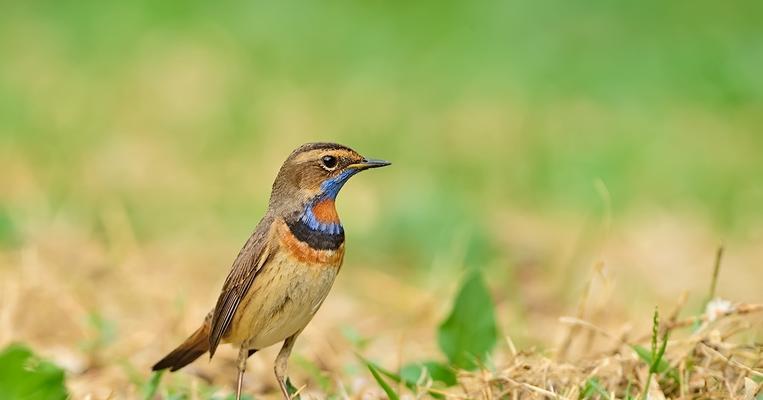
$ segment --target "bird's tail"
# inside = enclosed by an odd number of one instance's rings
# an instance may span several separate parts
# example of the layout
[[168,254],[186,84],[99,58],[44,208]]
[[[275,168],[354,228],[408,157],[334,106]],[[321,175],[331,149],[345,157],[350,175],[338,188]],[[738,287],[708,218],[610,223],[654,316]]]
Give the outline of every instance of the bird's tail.
[[182,368],[196,359],[205,353],[209,350],[210,322],[208,318],[201,327],[192,334],[179,346],[154,365],[152,368],[153,372],[169,368],[173,372]]

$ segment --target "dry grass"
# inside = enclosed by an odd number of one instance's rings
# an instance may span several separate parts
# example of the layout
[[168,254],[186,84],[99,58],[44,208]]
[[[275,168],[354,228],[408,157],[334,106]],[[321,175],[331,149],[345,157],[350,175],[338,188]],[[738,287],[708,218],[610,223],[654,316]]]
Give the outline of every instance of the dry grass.
[[[575,318],[562,318],[562,322],[578,328],[571,340],[591,341],[591,336],[601,336],[611,343],[611,350],[599,352],[574,360],[560,361],[557,356],[564,353],[564,349],[550,355],[535,351],[518,351],[510,344],[512,350],[497,362],[498,369],[460,374],[461,390],[449,394],[454,398],[551,398],[555,399],[606,398],[613,399],[640,398],[649,375],[649,366],[631,347],[637,344],[649,348],[649,337],[629,339],[628,334],[614,335],[588,322]],[[763,345],[742,345],[733,339],[748,332],[755,322],[751,314],[763,311],[763,304],[736,304],[716,315],[708,313],[697,317],[675,319],[675,313],[663,328],[675,333],[668,343],[664,359],[670,367],[659,379],[652,378],[647,399],[685,399],[706,398],[753,399],[759,393],[763,374]]]
[[[225,266],[210,268],[226,257],[236,243],[179,235],[156,244],[135,241],[117,210],[113,212],[104,238],[92,236],[62,220],[54,219],[18,249],[1,253],[0,345],[21,340],[66,369],[69,390],[74,399],[139,398],[150,364],[192,330],[213,303],[217,282],[223,278]],[[606,265],[597,264],[577,303],[565,303],[563,291],[550,278],[572,273],[568,288],[582,284],[574,277],[587,275],[577,267],[566,271],[568,261],[550,262],[546,275],[527,275],[521,266],[512,278],[522,284],[515,298],[501,295],[501,271],[495,270],[492,280],[500,325],[506,339],[481,371],[459,373],[459,385],[444,392],[451,398],[511,399],[516,398],[624,398],[627,392],[638,397],[646,382],[649,365],[634,352],[632,344],[650,348],[649,308],[655,304],[669,304],[654,296],[629,303],[632,292],[619,279],[633,280],[642,291],[652,287],[650,279],[670,279],[647,268],[638,281],[631,272],[614,278]],[[294,381],[303,384],[303,398],[323,399],[330,392],[342,398],[382,398],[382,392],[353,355],[358,348],[342,331],[349,325],[371,344],[360,351],[389,369],[413,361],[439,357],[433,331],[451,303],[454,278],[423,284],[402,272],[355,264],[347,267],[326,304],[298,343],[291,370]],[[738,303],[711,318],[711,314],[690,312],[696,305],[684,297],[664,316],[662,326],[671,332],[664,358],[679,377],[678,381],[660,373],[650,387],[650,398],[756,398],[763,372],[763,348],[760,344],[760,304]],[[197,399],[211,393],[226,394],[233,387],[235,350],[224,348],[213,362],[198,361],[178,374],[165,376],[161,394],[170,389]],[[735,246],[734,252],[753,255],[749,259],[730,258],[722,272],[717,292],[737,300],[756,297],[745,289],[759,272],[738,265],[753,265],[758,250]],[[246,387],[259,398],[278,398],[271,371],[274,349],[269,349],[251,360]],[[625,245],[619,240],[604,240],[593,246],[609,260],[632,257],[634,253],[613,252]],[[528,223],[525,236],[552,246],[574,240],[549,236],[541,223],[536,236]],[[685,285],[695,293],[708,293],[694,284],[675,279],[673,286]],[[690,267],[702,274],[705,289],[712,274],[709,268]],[[692,263],[668,257],[676,266],[669,273],[682,275],[681,265]],[[523,245],[507,237],[507,246],[520,249]],[[635,233],[614,232],[608,236],[625,238]],[[414,393],[400,386],[399,391],[413,397]],[[695,240],[693,246],[706,246],[705,240]]]

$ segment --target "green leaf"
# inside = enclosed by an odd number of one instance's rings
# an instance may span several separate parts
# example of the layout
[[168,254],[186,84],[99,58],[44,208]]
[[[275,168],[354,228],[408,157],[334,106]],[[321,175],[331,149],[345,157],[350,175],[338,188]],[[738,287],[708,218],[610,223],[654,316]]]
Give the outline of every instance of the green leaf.
[[380,373],[373,363],[367,362],[366,365],[373,376],[382,389],[387,395],[390,400],[399,400],[399,397],[384,379],[380,374]]
[[[230,394],[218,400],[235,400],[236,400],[236,396],[234,392]],[[252,396],[248,394],[243,394],[242,392],[241,399],[244,400],[254,400],[256,399]],[[211,397],[210,399],[213,400],[217,400],[219,399],[215,397]],[[181,395],[182,397],[177,399],[179,400],[183,399],[186,397]],[[173,399],[168,398],[164,400],[175,400]]]
[[144,384],[143,389],[144,396],[143,396],[145,400],[149,400],[153,399],[158,389],[164,370],[160,370],[162,371],[157,371],[153,373],[150,379]]
[[52,363],[39,359],[26,346],[14,344],[5,348],[0,355],[0,392],[4,400],[53,400],[66,399],[68,395],[64,383],[64,371]]
[[[652,352],[642,346],[638,345],[631,345],[632,348],[637,354],[647,365],[651,366],[655,363],[652,358]],[[659,359],[659,363],[656,364],[655,372],[660,373],[667,371],[670,367],[669,363],[663,359]]]
[[665,335],[664,335],[660,346],[655,355],[654,363],[650,367],[650,371],[654,373],[655,372],[659,372],[660,368],[664,366],[660,364],[665,363],[667,364],[663,358],[667,347],[668,337],[669,331],[666,331]]
[[603,388],[597,378],[594,377],[587,380],[580,395],[580,399],[590,399],[600,395],[600,399],[601,398],[609,400],[610,396],[608,392]]
[[631,395],[631,389],[633,385],[631,381],[629,380],[626,387],[624,397],[623,395],[623,400],[632,400],[633,398]]
[[659,353],[664,353],[664,349],[658,350],[659,357],[657,363],[653,362],[651,351],[640,345],[632,345],[631,347],[644,362],[653,369],[654,372],[660,374],[664,374],[675,381],[679,383],[680,376],[677,370],[671,367],[669,363]]
[[399,375],[394,373],[367,359],[361,355],[356,353],[356,357],[360,359],[363,364],[373,366],[380,374],[386,376],[391,379],[397,383],[400,383],[402,380]]
[[451,312],[447,319],[440,325],[438,332],[438,342],[441,349],[452,365],[464,369],[471,370],[477,367],[475,360],[482,360],[493,348],[497,339],[497,330],[494,315],[494,307],[488,290],[484,283],[479,270],[474,270],[467,277],[457,296]]
[[293,400],[301,400],[301,395],[297,394],[299,389],[292,384],[291,380],[287,377],[286,380],[286,387],[287,391]]
[[448,366],[438,362],[432,361],[426,361],[428,362],[413,363],[403,366],[400,371],[400,378],[408,385],[416,386],[425,369],[430,378],[436,382],[440,382],[449,387],[454,385],[458,382],[456,376],[453,370]]

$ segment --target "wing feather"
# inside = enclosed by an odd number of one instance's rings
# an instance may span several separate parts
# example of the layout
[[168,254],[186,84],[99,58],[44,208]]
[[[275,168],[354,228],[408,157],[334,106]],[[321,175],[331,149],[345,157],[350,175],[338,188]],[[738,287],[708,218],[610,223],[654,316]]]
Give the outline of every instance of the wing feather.
[[239,253],[226,280],[213,312],[209,342],[210,357],[214,355],[216,348],[230,326],[240,302],[244,298],[259,272],[275,250],[268,243],[273,219],[265,217],[258,225],[254,232]]

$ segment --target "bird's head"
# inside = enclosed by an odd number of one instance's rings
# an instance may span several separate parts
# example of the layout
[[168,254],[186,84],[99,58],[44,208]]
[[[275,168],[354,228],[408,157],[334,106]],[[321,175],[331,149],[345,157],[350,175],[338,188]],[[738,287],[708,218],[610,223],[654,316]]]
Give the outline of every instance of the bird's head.
[[273,185],[273,189],[270,200],[270,210],[284,216],[298,216],[305,211],[313,212],[320,223],[339,223],[334,206],[334,201],[343,185],[353,176],[359,172],[368,169],[386,166],[390,164],[386,161],[370,159],[345,146],[333,143],[308,143],[294,150],[284,163],[279,172]]

